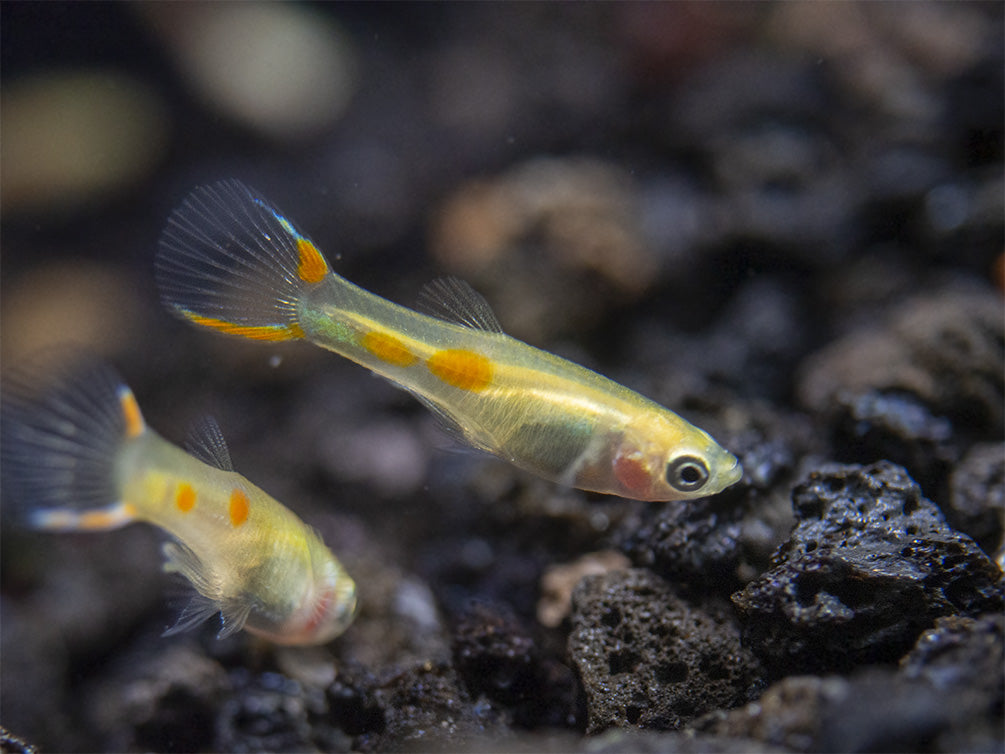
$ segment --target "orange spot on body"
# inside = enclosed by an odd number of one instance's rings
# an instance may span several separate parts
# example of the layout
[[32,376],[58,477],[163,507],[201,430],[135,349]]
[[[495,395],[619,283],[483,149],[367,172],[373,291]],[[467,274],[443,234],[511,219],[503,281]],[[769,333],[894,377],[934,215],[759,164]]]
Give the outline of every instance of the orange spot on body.
[[618,454],[614,461],[614,473],[619,482],[628,493],[642,497],[648,493],[652,484],[652,478],[646,465],[637,457],[633,454],[629,455]]
[[464,390],[473,391],[483,390],[491,384],[493,373],[492,362],[486,357],[473,351],[461,349],[446,349],[433,354],[426,362],[430,372],[446,383]]
[[183,483],[179,485],[176,495],[175,500],[177,508],[184,513],[191,511],[194,507],[196,502],[196,494],[191,485]]
[[303,330],[296,324],[255,326],[232,323],[225,320],[202,316],[191,312],[182,312],[190,321],[196,324],[214,329],[229,335],[234,335],[255,340],[274,342],[299,339],[304,337]]
[[364,333],[361,339],[361,345],[372,354],[383,361],[398,366],[407,367],[416,362],[417,358],[404,344],[400,339],[392,335],[375,331]]
[[238,527],[245,523],[248,517],[250,510],[250,503],[246,493],[238,488],[234,488],[231,493],[229,504],[229,516],[233,527]]
[[145,425],[138,405],[132,392],[127,387],[121,387],[119,393],[119,399],[121,408],[125,422],[125,430],[127,438],[134,438],[141,434],[144,430]]
[[328,273],[328,265],[319,250],[308,240],[304,238],[298,238],[297,243],[299,254],[298,276],[305,282],[312,284],[320,282]]

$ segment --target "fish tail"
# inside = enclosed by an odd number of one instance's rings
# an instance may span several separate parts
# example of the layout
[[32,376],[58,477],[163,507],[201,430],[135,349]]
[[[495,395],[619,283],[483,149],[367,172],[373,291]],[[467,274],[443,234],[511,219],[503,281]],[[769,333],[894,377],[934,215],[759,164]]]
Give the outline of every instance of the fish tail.
[[138,517],[134,506],[121,500],[116,480],[116,461],[124,445],[147,430],[133,393],[110,367],[94,360],[89,359],[19,370],[4,376],[0,422],[0,483],[5,507],[30,527],[53,530],[102,530],[122,527]]
[[330,276],[330,267],[318,248],[262,197],[236,179],[196,188],[170,216],[160,239],[156,267],[157,282],[165,306],[183,319],[231,335],[264,341],[287,341],[305,337],[298,320],[298,305],[305,291]]

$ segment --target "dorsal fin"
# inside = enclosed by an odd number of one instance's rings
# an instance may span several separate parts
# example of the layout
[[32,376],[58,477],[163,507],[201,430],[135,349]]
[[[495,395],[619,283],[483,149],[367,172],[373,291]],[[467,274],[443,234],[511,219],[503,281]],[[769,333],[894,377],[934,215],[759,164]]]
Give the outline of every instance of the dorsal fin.
[[459,278],[449,276],[435,279],[424,285],[419,294],[417,309],[424,313],[452,323],[490,332],[503,333],[502,328],[493,310],[485,299],[467,283]]
[[195,422],[191,427],[184,443],[185,449],[200,461],[225,471],[234,471],[228,447],[218,424],[212,417],[206,416]]

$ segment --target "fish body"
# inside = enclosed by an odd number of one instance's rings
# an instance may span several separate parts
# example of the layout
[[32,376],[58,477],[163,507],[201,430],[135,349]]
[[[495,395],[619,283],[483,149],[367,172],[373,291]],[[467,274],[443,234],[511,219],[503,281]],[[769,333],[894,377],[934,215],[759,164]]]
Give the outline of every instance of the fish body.
[[133,394],[110,368],[93,360],[79,360],[72,365],[55,366],[50,374],[19,374],[5,381],[2,446],[4,496],[28,512],[28,522],[37,528],[58,531],[114,529],[136,521],[150,523],[170,533],[174,540],[164,544],[165,570],[185,576],[197,592],[169,634],[191,628],[219,611],[223,619],[222,637],[243,629],[280,644],[313,644],[326,642],[344,631],[355,615],[355,584],[319,536],[287,508],[232,469],[227,448],[214,421],[206,420],[190,440],[191,453],[166,441],[145,424]]
[[540,476],[573,487],[648,501],[696,498],[714,494],[738,481],[742,473],[738,461],[704,432],[667,409],[597,373],[504,334],[486,300],[464,283],[451,277],[435,281],[422,291],[422,312],[398,305],[363,289],[333,272],[318,248],[267,201],[237,181],[228,181],[196,189],[171,217],[161,239],[156,272],[163,299],[169,309],[190,322],[228,334],[265,341],[305,339],[354,360],[414,394],[458,438]]

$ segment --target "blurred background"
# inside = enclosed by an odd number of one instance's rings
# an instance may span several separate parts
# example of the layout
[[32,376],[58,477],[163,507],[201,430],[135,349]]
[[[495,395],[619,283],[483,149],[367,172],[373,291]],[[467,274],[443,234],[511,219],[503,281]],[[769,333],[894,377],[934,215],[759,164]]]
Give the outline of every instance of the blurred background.
[[[585,363],[699,420],[730,448],[750,441],[751,414],[820,415],[835,391],[807,357],[838,338],[878,322],[917,292],[970,284],[994,301],[1003,288],[1002,197],[1002,5],[998,3],[618,3],[614,4],[180,3],[0,3],[0,362],[8,370],[37,350],[73,343],[108,357],[132,386],[151,426],[176,442],[197,415],[213,412],[233,445],[236,467],[310,520],[349,553],[350,572],[381,573],[361,620],[383,616],[377,603],[408,583],[413,602],[447,614],[473,595],[508,600],[518,615],[533,619],[543,565],[594,548],[626,512],[609,501],[555,503],[529,519],[566,522],[530,546],[496,544],[469,501],[555,495],[492,462],[441,453],[430,419],[413,401],[344,359],[303,344],[263,346],[195,331],[164,312],[153,283],[153,260],[166,216],[195,185],[237,177],[270,199],[325,251],[339,273],[380,295],[411,306],[423,282],[442,274],[462,276],[487,297],[510,334]],[[53,745],[80,748],[114,739],[115,703],[98,711],[64,700],[100,675],[96,666],[155,636],[169,622],[156,533],[133,531],[61,538],[13,532],[3,527],[4,724]],[[374,668],[436,652],[410,638],[390,641],[371,624],[369,636],[348,634],[343,653]],[[961,411],[969,440],[999,436],[1001,413],[980,403]],[[506,548],[517,548],[513,568],[493,571]]]

